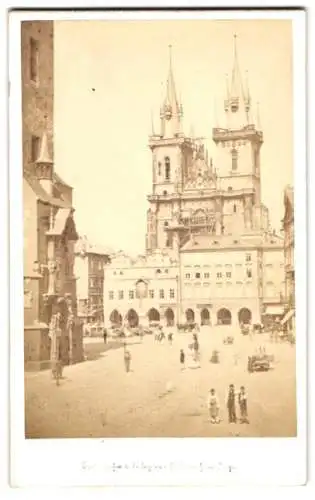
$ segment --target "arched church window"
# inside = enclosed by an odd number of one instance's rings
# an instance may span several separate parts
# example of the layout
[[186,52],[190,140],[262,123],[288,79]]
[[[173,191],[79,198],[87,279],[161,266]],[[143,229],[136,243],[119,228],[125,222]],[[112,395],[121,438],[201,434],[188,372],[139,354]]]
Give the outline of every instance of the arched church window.
[[161,176],[161,172],[162,164],[159,160],[158,165],[158,176]]
[[233,149],[231,153],[232,159],[232,171],[236,171],[238,167],[238,154],[237,150]]
[[170,180],[170,159],[169,157],[165,157],[165,180]]

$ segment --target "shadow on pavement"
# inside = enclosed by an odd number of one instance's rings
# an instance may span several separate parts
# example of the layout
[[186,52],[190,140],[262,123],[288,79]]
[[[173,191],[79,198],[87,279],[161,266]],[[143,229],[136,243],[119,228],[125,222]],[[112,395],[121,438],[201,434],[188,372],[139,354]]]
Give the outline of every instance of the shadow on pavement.
[[[124,347],[124,340],[110,340],[105,344],[102,338],[99,342],[87,343],[84,344],[84,354],[86,358],[86,361],[91,361],[99,359],[103,356],[101,355],[107,352],[107,351],[119,349]],[[129,346],[142,343],[137,339],[129,339],[125,341],[128,347]]]

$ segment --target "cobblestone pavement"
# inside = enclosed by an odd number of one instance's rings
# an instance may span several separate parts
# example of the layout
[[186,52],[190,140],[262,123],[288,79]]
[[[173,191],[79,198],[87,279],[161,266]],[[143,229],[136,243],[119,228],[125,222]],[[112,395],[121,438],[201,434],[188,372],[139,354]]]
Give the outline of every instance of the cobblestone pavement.
[[[287,343],[272,344],[265,335],[256,335],[254,339],[242,336],[238,331],[234,331],[235,345],[223,345],[223,337],[233,332],[232,327],[204,327],[199,335],[201,354],[201,367],[197,369],[186,369],[181,371],[179,361],[179,348],[186,349],[191,340],[191,334],[177,334],[172,345],[155,343],[153,336],[146,336],[141,344],[136,338],[128,339],[132,360],[130,374],[124,371],[123,348],[105,350],[101,340],[86,345],[88,361],[64,368],[64,378],[58,388],[52,380],[49,372],[25,373],[25,385],[26,437],[39,438],[122,437],[219,437],[241,436],[254,437],[296,436],[295,348]],[[228,424],[225,403],[226,390],[231,382],[237,387],[245,385],[248,395],[249,424]],[[268,372],[248,374],[247,369],[247,357],[261,344],[265,344],[267,352],[275,356],[274,368]],[[206,405],[208,390],[212,387],[216,388],[221,405],[221,424],[210,425]],[[211,352],[215,347],[220,351],[221,360],[219,364],[210,363]],[[88,356],[92,344],[94,355],[98,348],[98,355]]]

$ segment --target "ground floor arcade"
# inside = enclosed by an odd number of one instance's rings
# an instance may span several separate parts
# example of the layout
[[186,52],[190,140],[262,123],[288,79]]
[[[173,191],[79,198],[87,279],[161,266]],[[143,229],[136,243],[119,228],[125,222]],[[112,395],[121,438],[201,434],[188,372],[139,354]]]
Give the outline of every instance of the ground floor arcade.
[[105,325],[108,326],[127,324],[131,327],[135,327],[142,323],[147,324],[158,323],[167,326],[173,326],[179,323],[197,323],[202,326],[215,326],[247,324],[252,324],[261,321],[259,300],[253,299],[239,301],[233,300],[222,302],[217,300],[210,304],[196,304],[189,302],[184,302],[180,307],[175,304],[164,306],[156,305],[145,308],[134,305],[131,307],[127,305],[114,308],[105,315]]

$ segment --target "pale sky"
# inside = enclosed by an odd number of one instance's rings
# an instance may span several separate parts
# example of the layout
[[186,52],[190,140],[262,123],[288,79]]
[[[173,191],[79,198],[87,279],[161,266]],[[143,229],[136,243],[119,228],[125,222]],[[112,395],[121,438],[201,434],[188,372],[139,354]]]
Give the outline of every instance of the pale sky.
[[[149,205],[145,197],[151,192],[152,174],[151,152],[147,145],[151,129],[151,110],[154,114],[156,131],[159,126],[159,110],[164,94],[169,62],[168,45],[173,45],[173,69],[177,92],[182,101],[184,112],[184,129],[188,135],[193,124],[196,135],[206,136],[210,155],[215,156],[215,146],[211,139],[212,128],[215,124],[214,102],[218,117],[222,116],[226,73],[231,73],[233,58],[233,33],[238,34],[238,54],[241,71],[248,70],[250,90],[254,105],[259,100],[261,126],[264,134],[264,144],[261,150],[262,201],[269,208],[272,227],[279,229],[283,211],[283,190],[286,184],[293,184],[293,122],[291,21],[243,21],[179,20],[175,21],[55,21],[55,163],[57,172],[74,187],[75,219],[79,233],[87,235],[91,242],[135,253],[142,253],[145,247],[146,213]],[[224,118],[219,124],[225,125]]]

